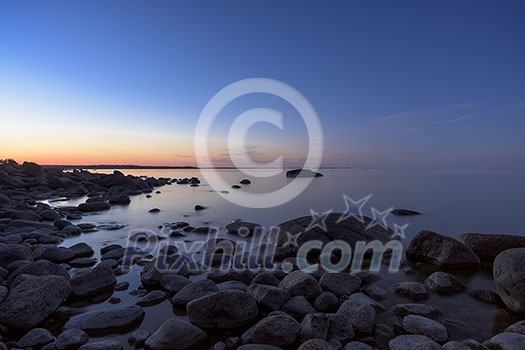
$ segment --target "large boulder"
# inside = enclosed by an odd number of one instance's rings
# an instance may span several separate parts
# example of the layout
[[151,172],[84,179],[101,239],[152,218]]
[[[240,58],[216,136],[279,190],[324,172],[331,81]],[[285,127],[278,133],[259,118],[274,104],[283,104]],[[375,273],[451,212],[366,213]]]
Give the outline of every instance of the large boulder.
[[434,291],[438,293],[438,294],[449,295],[455,294],[460,292],[466,288],[462,282],[452,275],[445,272],[437,271],[432,274],[425,280],[425,284],[429,289]]
[[525,248],[517,248],[513,249],[507,250],[498,255],[494,261],[493,271],[493,275],[497,290],[503,301],[511,311],[521,313],[525,313]]
[[222,328],[224,329],[235,328],[246,325],[255,319],[258,314],[258,309],[256,300],[248,293],[236,290],[223,290],[189,302],[186,307],[189,321],[198,327],[205,328]]
[[62,277],[56,276],[42,276],[20,275],[14,282],[8,295],[0,306],[0,323],[19,328],[32,328],[52,314],[69,296],[71,292],[71,288],[67,280]]
[[10,284],[19,276],[23,274],[38,276],[46,276],[53,275],[62,277],[69,281],[70,276],[65,268],[59,265],[54,264],[49,261],[45,260],[40,260],[34,262],[28,263],[20,267],[15,270],[9,275],[8,282]]
[[126,332],[140,324],[144,318],[145,312],[141,307],[133,305],[104,310],[94,311],[79,315],[74,317],[67,322],[64,327],[66,329],[80,329],[93,336],[116,333]]
[[411,242],[406,252],[406,256],[408,260],[415,263],[420,262],[432,264],[444,269],[463,270],[468,270],[477,269],[480,264],[480,260],[472,250],[462,243],[455,239],[441,235],[431,231],[420,231]]
[[178,292],[175,295],[171,300],[174,305],[179,306],[186,306],[190,301],[198,299],[207,295],[215,293],[219,291],[219,289],[215,283],[209,280],[202,280],[187,285]]
[[159,329],[146,340],[145,344],[148,349],[157,350],[188,349],[206,337],[206,333],[197,327],[186,321],[176,318],[171,318],[164,322]]
[[504,234],[494,234],[472,233],[465,233],[455,238],[464,244],[468,247],[483,261],[493,261],[497,255],[506,250],[516,248],[525,248],[525,236],[521,236]]
[[448,334],[446,328],[440,323],[431,319],[420,316],[414,315],[407,315],[403,320],[403,328],[407,333],[417,335],[423,335],[437,342],[443,343],[447,340]]
[[352,325],[355,330],[361,333],[370,333],[373,327],[376,314],[374,307],[354,300],[346,300],[340,307],[337,312],[338,315],[344,316],[347,322]]
[[88,272],[87,272],[74,276],[70,281],[72,288],[72,296],[76,298],[82,298],[95,295],[113,290],[117,282],[117,280],[113,271],[109,265],[105,264],[100,264]]
[[279,310],[284,303],[290,299],[290,294],[282,289],[277,287],[261,284],[251,284],[248,288],[248,293],[250,294],[257,300],[258,304],[272,310]]
[[280,282],[279,287],[288,292],[292,297],[301,295],[305,296],[309,300],[314,301],[317,297],[322,291],[321,287],[316,279],[311,275],[302,271],[298,270],[289,274]]
[[525,335],[517,333],[500,333],[483,343],[487,347],[491,350],[520,350],[525,349]]
[[350,295],[357,291],[361,284],[361,279],[353,275],[346,273],[337,273],[325,272],[320,279],[319,283],[323,290],[331,292],[339,297],[346,295]]
[[300,331],[300,324],[291,316],[283,312],[275,312],[260,321],[242,334],[241,339],[244,344],[264,344],[282,347],[288,346],[294,343]]
[[78,209],[82,212],[96,212],[101,211],[108,210],[112,207],[111,206],[108,202],[90,202],[86,203],[82,203],[78,205]]
[[0,244],[0,266],[5,268],[13,262],[22,260],[33,261],[33,257],[32,253],[30,249],[22,245],[14,244]]

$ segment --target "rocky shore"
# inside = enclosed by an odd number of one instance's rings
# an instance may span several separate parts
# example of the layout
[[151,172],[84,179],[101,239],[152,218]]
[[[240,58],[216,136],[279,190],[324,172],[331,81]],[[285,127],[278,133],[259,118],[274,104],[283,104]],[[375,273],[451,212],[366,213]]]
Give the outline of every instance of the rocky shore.
[[[308,216],[280,224],[279,246],[276,255],[281,266],[291,266],[291,271],[224,270],[215,268],[203,279],[193,279],[188,269],[160,269],[161,265],[177,260],[180,255],[175,246],[165,248],[158,256],[152,256],[138,248],[129,249],[117,244],[107,245],[98,252],[84,242],[65,247],[64,240],[94,230],[94,225],[79,222],[87,214],[129,204],[134,196],[144,196],[161,186],[174,184],[198,185],[198,179],[176,179],[127,176],[118,171],[111,174],[99,174],[82,171],[63,172],[59,169],[46,169],[34,163],[0,164],[0,349],[113,350],[128,348],[157,350],[172,349],[291,349],[364,350],[369,349],[420,350],[525,350],[525,237],[496,234],[492,235],[471,233],[452,238],[430,231],[421,231],[406,247],[397,282],[388,286],[381,274],[364,270],[351,272],[331,273],[319,268],[310,273],[300,271],[296,258],[297,246],[286,244],[289,237],[297,236],[298,247],[312,238],[327,243],[338,239],[354,247],[358,240],[388,242],[394,232],[378,225],[368,230],[371,219],[337,221],[338,214],[331,214],[326,221],[326,230],[316,227],[308,229]],[[507,327],[481,339],[460,339],[455,331],[459,324],[443,318],[443,311],[426,302],[435,296],[450,301],[455,296],[465,296],[476,302],[496,305],[510,322]],[[72,306],[76,301],[91,302],[110,301],[115,291],[128,291],[130,283],[117,277],[126,275],[125,264],[131,264],[140,270],[140,287],[129,291],[131,302],[90,310]],[[141,328],[149,307],[167,302],[185,315],[167,318],[158,329],[148,330]],[[465,281],[488,268],[491,272],[496,290],[467,288]],[[87,197],[86,202],[73,207],[53,207],[53,199]],[[238,234],[242,225],[238,221],[229,227],[229,233]],[[385,268],[392,262],[393,254],[384,254],[382,262]],[[183,231],[187,224],[179,221],[174,227]],[[254,234],[257,224],[244,225]],[[392,304],[392,297],[404,302]],[[372,263],[367,255],[365,267]],[[122,334],[126,334],[127,342],[122,341]],[[51,199],[50,204],[40,202]]]

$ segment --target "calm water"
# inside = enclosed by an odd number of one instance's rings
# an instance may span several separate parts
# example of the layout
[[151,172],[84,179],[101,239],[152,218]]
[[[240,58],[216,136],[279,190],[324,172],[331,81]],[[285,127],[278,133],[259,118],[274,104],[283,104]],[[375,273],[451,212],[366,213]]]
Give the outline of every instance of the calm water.
[[[311,209],[319,212],[345,210],[343,193],[356,200],[372,194],[362,213],[371,217],[371,207],[381,211],[391,208],[405,208],[421,211],[423,215],[411,217],[388,216],[387,224],[408,224],[406,244],[420,230],[429,229],[452,237],[467,232],[524,234],[522,220],[525,209],[525,172],[512,170],[476,171],[404,171],[364,169],[345,170],[323,170],[324,177],[316,178],[303,193],[291,201],[278,207],[266,209],[249,209],[230,203],[205,183],[198,187],[175,185],[160,187],[161,194],[152,193],[152,198],[147,198],[143,195],[133,197],[130,206],[114,207],[108,211],[87,216],[80,222],[103,223],[112,222],[126,224],[125,228],[114,231],[100,231],[86,234],[66,240],[65,247],[84,240],[98,250],[102,246],[114,243],[125,244],[130,229],[147,229],[159,232],[158,226],[168,222],[186,221],[195,226],[209,225],[223,228],[228,223],[236,219],[256,222],[269,227],[299,216],[309,215]],[[454,320],[456,326],[448,326],[452,339],[470,337],[483,341],[490,336],[491,332],[515,321],[516,317],[502,315],[495,306],[477,302],[464,293],[454,297],[442,297],[434,295],[427,303],[439,307],[445,314],[441,320],[447,319]],[[244,178],[252,178],[252,185],[243,186],[242,191],[257,193],[274,191],[286,185],[290,180],[282,176],[262,178],[253,178],[233,170],[219,170],[221,174],[232,185]],[[141,327],[153,331],[174,314],[184,317],[184,310],[173,310],[168,300],[156,306],[147,308],[146,317]],[[176,178],[197,176],[202,179],[200,170],[121,170],[128,174]],[[131,285],[129,291],[115,292],[113,296],[122,299],[121,305],[132,304],[137,299],[127,294],[140,284],[140,267],[136,267],[129,273],[118,277],[119,281],[129,281]],[[488,266],[486,270],[472,276],[460,276],[469,288],[494,288]],[[385,274],[386,279],[378,284],[388,290],[391,283],[408,279],[402,274]],[[114,307],[105,300],[95,302],[77,304],[93,310]],[[384,303],[386,307],[402,302],[411,302],[391,295]],[[83,202],[86,198],[80,198],[52,205],[74,205]],[[377,316],[379,321],[390,324],[394,321],[384,313]],[[195,212],[192,207],[197,204],[205,205],[207,210]],[[147,213],[150,208],[159,208],[162,212],[154,214]],[[422,272],[415,277],[421,281],[426,278]],[[127,335],[122,335],[122,341],[126,343]],[[234,189],[224,188],[218,190],[239,191]],[[204,278],[195,275],[193,279]]]

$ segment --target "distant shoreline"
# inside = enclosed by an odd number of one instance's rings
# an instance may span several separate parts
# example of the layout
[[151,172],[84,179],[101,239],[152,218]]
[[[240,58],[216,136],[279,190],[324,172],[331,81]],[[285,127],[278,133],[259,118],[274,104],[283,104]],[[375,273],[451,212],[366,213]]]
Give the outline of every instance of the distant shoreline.
[[[232,167],[225,167],[201,168],[194,166],[151,166],[129,165],[42,165],[42,167],[50,169],[59,169],[70,170],[77,169],[81,170],[96,169],[101,170],[124,169],[128,169],[132,170],[137,169],[142,169],[146,170],[151,169],[163,169],[167,170],[174,169],[190,169],[194,170],[201,169],[224,169],[228,170],[243,169],[269,169],[267,168],[241,167],[242,168]],[[318,169],[353,169],[353,167],[321,167]],[[285,169],[297,169],[297,167],[285,167]],[[373,169],[371,168],[365,168],[368,169]]]

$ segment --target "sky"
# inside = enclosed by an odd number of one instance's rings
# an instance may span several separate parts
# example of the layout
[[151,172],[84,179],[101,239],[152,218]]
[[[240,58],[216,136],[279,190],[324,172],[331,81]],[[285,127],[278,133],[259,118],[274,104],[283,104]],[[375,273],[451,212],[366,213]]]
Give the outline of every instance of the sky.
[[[196,124],[203,109],[213,96],[231,83],[248,78],[268,78],[281,81],[300,91],[317,111],[324,133],[323,166],[523,168],[525,164],[525,5],[523,1],[240,1],[140,1],[132,0],[48,1],[0,1],[0,157],[34,161],[44,164],[98,164],[195,165],[194,146]],[[268,108],[283,111],[284,129],[264,122],[252,126],[246,140],[249,155],[262,163],[283,155],[287,165],[300,165],[309,151],[307,129],[299,113],[287,102],[277,97],[258,93],[240,98],[226,107],[216,119],[208,145],[215,165],[228,165],[227,136],[231,124],[245,109]]]

